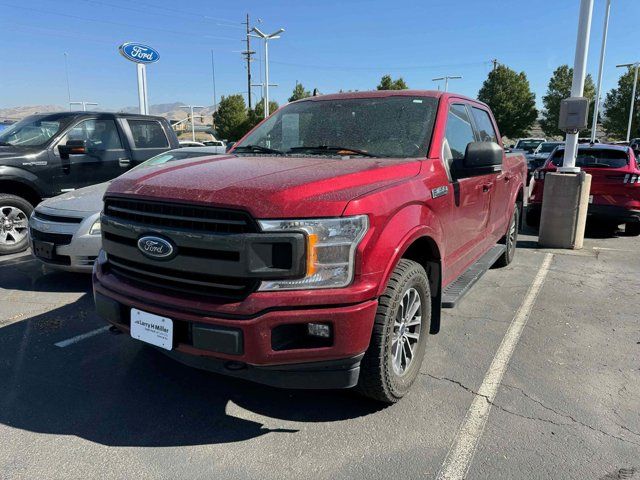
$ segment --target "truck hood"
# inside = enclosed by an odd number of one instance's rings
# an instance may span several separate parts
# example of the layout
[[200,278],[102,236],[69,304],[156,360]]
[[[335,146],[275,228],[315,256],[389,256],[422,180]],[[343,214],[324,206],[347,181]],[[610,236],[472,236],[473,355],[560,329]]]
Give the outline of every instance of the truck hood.
[[366,193],[419,174],[421,162],[415,159],[389,159],[385,158],[300,156],[285,157],[279,156],[238,156],[230,155],[170,162],[163,165],[136,169],[114,180],[107,191],[107,195],[126,196],[136,195],[141,198],[205,204],[248,210],[256,218],[340,216],[349,201]]
[[40,203],[37,208],[44,207],[51,209],[90,213],[98,212],[102,210],[103,202],[102,200],[105,192],[109,186],[110,182],[103,183],[82,188],[48,199]]
[[42,148],[22,147],[4,146],[0,146],[0,165],[21,166],[24,162],[35,161],[44,153],[46,154],[46,150]]

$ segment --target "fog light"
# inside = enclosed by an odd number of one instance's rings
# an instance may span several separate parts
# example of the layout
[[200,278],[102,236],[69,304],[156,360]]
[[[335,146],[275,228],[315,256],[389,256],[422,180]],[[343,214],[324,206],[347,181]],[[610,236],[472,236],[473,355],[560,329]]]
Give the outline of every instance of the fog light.
[[325,338],[330,338],[331,334],[331,330],[329,324],[309,323],[307,325],[307,331],[310,336]]

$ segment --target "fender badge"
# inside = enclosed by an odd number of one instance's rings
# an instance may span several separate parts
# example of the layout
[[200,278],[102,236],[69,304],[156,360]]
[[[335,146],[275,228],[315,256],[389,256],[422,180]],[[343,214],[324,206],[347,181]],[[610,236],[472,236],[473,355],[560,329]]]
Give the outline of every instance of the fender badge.
[[432,198],[434,199],[448,194],[448,186],[444,185],[446,186],[440,186],[435,188],[431,190]]

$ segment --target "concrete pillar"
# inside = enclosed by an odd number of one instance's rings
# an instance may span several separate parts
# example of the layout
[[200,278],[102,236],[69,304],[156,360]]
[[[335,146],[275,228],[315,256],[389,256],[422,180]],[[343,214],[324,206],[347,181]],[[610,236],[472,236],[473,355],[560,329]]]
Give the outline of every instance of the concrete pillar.
[[544,184],[543,202],[541,215],[540,232],[538,242],[540,246],[551,248],[581,249],[583,245],[584,232],[589,202],[589,196],[591,181],[591,175],[582,172],[574,174],[560,173],[549,173],[545,175]]

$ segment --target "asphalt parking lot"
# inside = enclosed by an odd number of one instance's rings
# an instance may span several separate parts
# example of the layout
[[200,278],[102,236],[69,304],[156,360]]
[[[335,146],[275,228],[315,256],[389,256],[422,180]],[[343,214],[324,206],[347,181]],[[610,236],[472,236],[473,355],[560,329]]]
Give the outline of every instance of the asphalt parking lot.
[[[346,392],[311,392],[278,390],[191,369],[176,363],[131,338],[110,333],[93,311],[89,276],[46,271],[27,255],[0,258],[0,478],[105,478],[240,478],[281,479],[390,478],[405,479],[442,477],[480,479],[547,478],[608,479],[640,477],[640,323],[640,239],[592,232],[581,252],[538,250],[534,235],[522,235],[513,265],[488,272],[456,309],[445,311],[441,333],[430,338],[420,378],[405,400],[386,408]],[[490,373],[501,360],[504,375],[497,379]],[[507,344],[513,348],[509,358],[499,356]],[[514,320],[522,333],[513,338]],[[482,394],[485,388],[494,389],[495,396]]]

